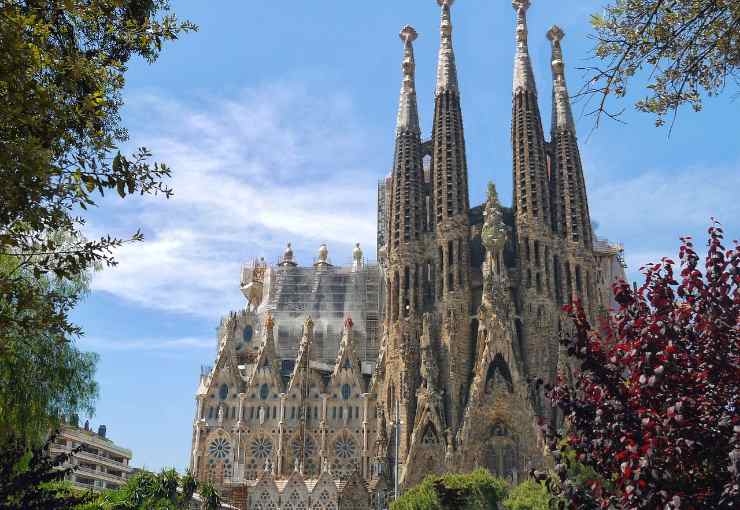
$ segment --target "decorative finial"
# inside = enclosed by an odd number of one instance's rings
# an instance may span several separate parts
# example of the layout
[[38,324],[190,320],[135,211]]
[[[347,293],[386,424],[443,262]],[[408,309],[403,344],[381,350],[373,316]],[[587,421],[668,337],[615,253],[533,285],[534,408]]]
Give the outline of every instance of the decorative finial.
[[445,7],[443,6],[451,7],[454,3],[455,0],[437,0],[438,5]]
[[514,9],[518,11],[522,9],[525,11],[529,8],[531,4],[531,0],[512,0],[512,5]]
[[554,43],[558,43],[564,38],[565,34],[563,30],[559,27],[557,25],[553,25],[547,33],[547,38]]
[[406,25],[400,30],[399,36],[404,43],[408,44],[414,42],[418,38],[418,34],[416,30],[410,25]]
[[565,79],[564,61],[562,49],[560,42],[565,35],[564,31],[559,27],[555,25],[547,32],[547,38],[552,42],[552,52],[551,63],[553,75],[553,110],[552,127],[553,131],[558,130],[569,130],[575,134],[575,124],[573,118],[570,100]]
[[348,314],[347,318],[345,320],[344,325],[346,329],[352,329],[353,325],[353,321],[351,317],[352,316]]
[[415,86],[415,63],[413,47],[413,42],[417,39],[418,35],[415,29],[411,25],[406,25],[400,31],[399,36],[404,44],[404,55],[402,63],[402,67],[403,75],[399,101],[399,106],[397,118],[397,128],[396,132],[397,136],[403,131],[420,133]]
[[304,327],[305,327],[307,333],[312,333],[313,331],[314,323],[310,315],[308,315],[304,323]]
[[554,75],[559,78],[564,75],[564,66],[562,50],[560,42],[566,34],[559,27],[555,25],[547,33],[547,38],[552,42],[552,56],[551,63]]
[[272,332],[274,326],[274,322],[272,314],[269,310],[267,316],[265,320],[265,325],[266,329],[270,332]]

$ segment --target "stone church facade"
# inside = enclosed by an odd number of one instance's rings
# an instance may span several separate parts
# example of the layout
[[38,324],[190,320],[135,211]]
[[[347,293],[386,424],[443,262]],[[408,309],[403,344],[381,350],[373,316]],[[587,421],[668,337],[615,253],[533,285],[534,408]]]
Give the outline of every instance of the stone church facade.
[[485,468],[514,482],[543,461],[538,425],[556,420],[543,394],[530,381],[552,381],[569,366],[556,340],[567,323],[560,310],[571,299],[580,299],[592,320],[612,306],[610,283],[624,275],[620,247],[596,238],[592,230],[584,176],[564,73],[561,30],[554,26],[547,34],[552,46],[553,109],[550,139],[545,138],[528,46],[527,0],[514,0],[516,35],[512,111],[513,207],[502,207],[492,184],[485,204],[470,207],[463,118],[452,37],[452,0],[437,0],[441,7],[440,43],[432,138],[422,140],[415,85],[414,28],[403,27],[402,80],[392,172],[378,188],[378,263],[367,263],[358,244],[350,267],[333,266],[325,244],[311,265],[299,265],[290,245],[275,266],[256,259],[242,269],[241,288],[248,302],[243,310],[229,314],[220,324],[215,365],[202,372],[196,396],[191,468],[199,479],[213,481],[244,508],[383,508],[396,479],[401,486],[412,486],[428,474]]

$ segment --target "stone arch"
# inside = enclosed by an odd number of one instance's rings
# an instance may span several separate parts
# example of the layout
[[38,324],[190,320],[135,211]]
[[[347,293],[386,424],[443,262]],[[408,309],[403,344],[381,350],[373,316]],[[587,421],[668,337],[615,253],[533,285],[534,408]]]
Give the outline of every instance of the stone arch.
[[483,447],[483,452],[482,459],[486,468],[493,474],[499,477],[510,480],[515,480],[518,474],[519,440],[518,435],[512,432],[510,425],[503,420],[494,420],[488,431],[488,438]]
[[485,384],[485,391],[487,394],[492,392],[494,386],[504,382],[509,393],[513,393],[513,379],[508,364],[500,353],[497,353],[489,365],[487,370]]

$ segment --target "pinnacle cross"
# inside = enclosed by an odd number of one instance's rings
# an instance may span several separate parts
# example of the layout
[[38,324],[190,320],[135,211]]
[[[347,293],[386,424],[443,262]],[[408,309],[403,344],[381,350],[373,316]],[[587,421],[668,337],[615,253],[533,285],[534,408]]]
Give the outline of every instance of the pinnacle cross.
[[402,64],[403,75],[403,79],[399,102],[399,108],[397,122],[397,134],[404,131],[420,132],[415,86],[415,61],[412,43],[417,39],[418,35],[415,29],[409,25],[405,25],[402,29],[399,35],[404,44],[404,56]]

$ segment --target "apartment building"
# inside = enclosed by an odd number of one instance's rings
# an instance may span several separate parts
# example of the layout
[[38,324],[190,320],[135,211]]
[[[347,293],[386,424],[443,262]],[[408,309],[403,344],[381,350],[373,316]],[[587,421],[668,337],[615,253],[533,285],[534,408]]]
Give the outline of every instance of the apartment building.
[[97,432],[90,429],[88,421],[83,428],[70,424],[63,425],[49,452],[53,455],[70,452],[74,448],[81,447],[71,461],[76,469],[67,476],[76,488],[91,489],[97,492],[107,489],[117,489],[125,483],[133,471],[130,465],[132,454],[131,450],[117,445],[106,436],[107,431],[105,425],[100,425]]

